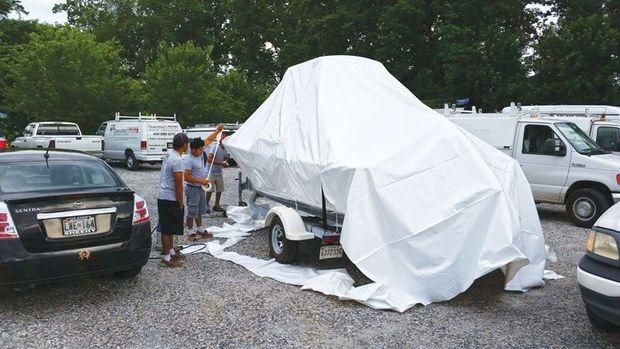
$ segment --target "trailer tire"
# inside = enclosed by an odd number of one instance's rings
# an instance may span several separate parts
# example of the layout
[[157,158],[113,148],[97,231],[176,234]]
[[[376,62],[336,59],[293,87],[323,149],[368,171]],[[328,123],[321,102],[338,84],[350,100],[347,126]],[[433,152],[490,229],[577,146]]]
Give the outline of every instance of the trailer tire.
[[129,151],[126,154],[125,160],[125,164],[128,170],[133,171],[138,169],[140,165],[138,160],[134,156],[133,152]]
[[591,228],[599,217],[610,207],[610,204],[604,193],[596,189],[588,188],[584,188],[576,190],[569,195],[566,201],[566,210],[569,217],[574,224],[580,227]]
[[290,264],[294,262],[299,248],[299,243],[297,242],[286,239],[284,226],[279,217],[274,217],[269,229],[268,241],[270,250],[270,257],[275,258],[277,262],[284,264]]

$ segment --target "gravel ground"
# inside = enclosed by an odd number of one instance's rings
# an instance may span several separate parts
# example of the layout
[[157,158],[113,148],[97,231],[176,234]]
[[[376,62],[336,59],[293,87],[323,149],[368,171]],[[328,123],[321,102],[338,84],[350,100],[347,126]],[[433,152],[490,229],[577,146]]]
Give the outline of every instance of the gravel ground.
[[[203,254],[188,255],[183,268],[175,270],[160,268],[157,261],[150,261],[139,276],[132,280],[118,280],[107,277],[84,279],[39,287],[24,294],[0,291],[0,347],[198,347],[521,347],[620,347],[620,335],[599,333],[591,327],[586,317],[577,286],[575,272],[588,230],[574,227],[568,222],[560,206],[540,205],[539,211],[547,241],[557,252],[559,260],[551,268],[567,278],[550,282],[547,286],[524,294],[502,292],[502,274],[493,273],[477,281],[469,290],[450,301],[426,306],[416,306],[403,314],[387,311],[377,311],[353,302],[344,302],[327,296],[258,277],[241,267]],[[152,215],[156,218],[156,186],[159,168],[155,166],[136,172],[115,168],[128,185],[148,200]],[[266,232],[260,231],[230,249],[240,253],[268,259]],[[236,169],[227,169],[225,175],[228,188],[222,204],[236,204]],[[206,225],[220,225],[226,219],[213,217]]]

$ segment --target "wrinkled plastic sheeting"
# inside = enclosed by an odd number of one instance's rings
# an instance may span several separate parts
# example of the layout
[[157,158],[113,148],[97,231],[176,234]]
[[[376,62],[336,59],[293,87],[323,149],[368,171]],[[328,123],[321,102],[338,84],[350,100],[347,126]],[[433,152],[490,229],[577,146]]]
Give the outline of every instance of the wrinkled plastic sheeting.
[[283,283],[300,286],[302,290],[310,290],[339,298],[341,300],[355,301],[375,309],[388,310],[403,312],[417,304],[419,300],[396,289],[375,283],[354,287],[354,281],[345,269],[319,270],[314,268],[295,265],[281,264],[272,259],[266,260],[243,255],[225,250],[251,234],[251,231],[262,228],[262,221],[252,221],[252,213],[249,207],[238,207],[228,206],[227,215],[237,223],[227,224],[222,228],[218,227],[208,227],[208,232],[216,232],[220,238],[226,238],[222,244],[219,240],[207,242],[206,248],[198,246],[190,246],[181,251],[186,254],[199,253],[208,253],[216,258],[232,262],[243,267],[258,276],[272,279]]

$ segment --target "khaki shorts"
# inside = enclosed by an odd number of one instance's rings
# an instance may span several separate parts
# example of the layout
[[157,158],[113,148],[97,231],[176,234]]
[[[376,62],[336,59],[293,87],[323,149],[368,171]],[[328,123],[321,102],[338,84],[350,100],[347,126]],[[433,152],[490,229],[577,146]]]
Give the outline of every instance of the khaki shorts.
[[223,192],[225,188],[224,185],[223,175],[221,173],[219,174],[210,174],[208,178],[208,180],[212,183],[211,190],[208,191],[210,192],[215,192],[219,193]]

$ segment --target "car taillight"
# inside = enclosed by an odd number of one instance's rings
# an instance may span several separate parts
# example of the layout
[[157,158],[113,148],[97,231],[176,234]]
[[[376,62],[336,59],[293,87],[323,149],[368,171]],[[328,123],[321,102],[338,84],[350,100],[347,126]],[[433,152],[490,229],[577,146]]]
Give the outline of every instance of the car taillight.
[[141,141],[141,150],[147,150],[147,141]]
[[50,140],[48,146],[48,148],[52,149],[56,149],[55,148],[56,145],[55,140]]
[[0,149],[6,149],[7,147],[7,141],[4,139],[0,139]]
[[18,238],[17,231],[10,214],[8,207],[4,202],[0,202],[0,239],[5,239]]
[[619,184],[620,186],[620,174],[617,174],[616,178],[617,184]]
[[134,193],[134,202],[133,225],[148,222],[150,219],[148,208],[145,200],[140,196]]

